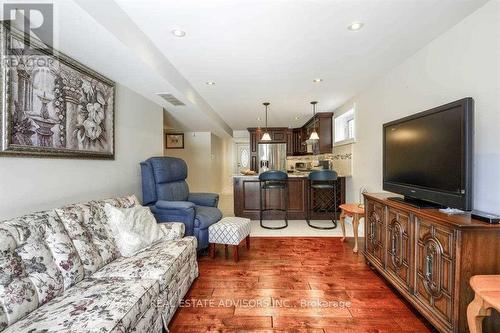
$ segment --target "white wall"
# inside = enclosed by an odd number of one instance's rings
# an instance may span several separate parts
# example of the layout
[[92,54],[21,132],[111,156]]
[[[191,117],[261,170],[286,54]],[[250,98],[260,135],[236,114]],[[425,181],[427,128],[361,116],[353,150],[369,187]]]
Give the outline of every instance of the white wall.
[[233,194],[233,176],[237,171],[236,163],[237,155],[237,144],[250,144],[250,136],[248,130],[238,130],[233,132],[233,137],[231,138],[224,139],[224,155],[222,189],[223,194]]
[[212,187],[212,180],[206,175],[211,166],[211,132],[186,132],[184,135],[184,149],[165,149],[164,154],[166,156],[177,157],[182,159],[188,164],[188,176],[187,181],[192,192],[210,191]]
[[186,161],[188,168],[188,176],[187,181],[191,192],[211,192],[220,193],[221,189],[221,183],[222,173],[221,169],[223,156],[222,147],[222,139],[209,132],[186,132],[184,135],[184,149],[165,149],[164,155],[181,158]]
[[232,193],[232,177],[234,173],[235,155],[236,153],[235,142],[249,142],[249,136],[248,131],[234,131],[235,138],[221,138],[214,134],[209,132],[184,132],[184,149],[164,149],[164,155],[181,158],[186,161],[188,168],[188,176],[187,181],[192,192],[210,192],[222,194],[227,194]]
[[222,193],[223,183],[224,159],[225,158],[224,147],[224,140],[220,138],[215,134],[211,134],[211,171],[210,175],[212,178],[212,187],[214,192],[218,193]]
[[59,207],[66,204],[80,202],[109,197],[114,197],[129,194],[135,194],[141,199],[141,183],[139,162],[153,156],[161,155],[163,146],[162,141],[162,108],[154,103],[123,86],[117,85],[116,90],[115,113],[115,160],[91,160],[69,159],[0,157],[0,220],[21,215],[35,211]]
[[500,28],[500,0],[492,0],[451,29],[436,39],[376,82],[363,92],[345,104],[341,111],[356,102],[357,111],[357,141],[353,147],[353,179],[348,184],[348,201],[357,201],[359,188],[364,185],[372,192],[382,190],[382,124],[387,122],[468,96],[474,97],[475,103],[475,161],[474,182],[475,208],[500,214]]

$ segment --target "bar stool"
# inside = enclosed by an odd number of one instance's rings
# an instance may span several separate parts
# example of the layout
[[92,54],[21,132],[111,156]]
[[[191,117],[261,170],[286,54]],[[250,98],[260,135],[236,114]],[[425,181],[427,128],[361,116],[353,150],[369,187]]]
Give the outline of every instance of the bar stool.
[[[286,172],[271,170],[273,171],[266,171],[259,175],[259,191],[260,213],[260,225],[262,228],[275,230],[278,229],[283,229],[288,227],[287,213],[288,209],[288,199],[289,195],[288,188],[288,176]],[[280,193],[284,193],[285,201],[284,208],[270,208],[268,209],[266,203],[263,204],[263,197],[262,193],[267,194],[269,190],[280,190]],[[263,223],[263,211],[281,211],[285,212],[285,226],[273,227],[265,226]]]
[[[308,199],[308,209],[306,219],[308,225],[313,228],[317,229],[326,230],[335,229],[337,226],[336,216],[337,212],[337,191],[336,187],[337,173],[332,170],[322,170],[320,171],[311,171],[308,177],[309,178]],[[311,224],[310,220],[311,218],[311,212],[316,207],[313,207],[312,197],[313,191],[318,190],[331,190],[332,190],[333,199],[333,204],[334,208],[332,218],[333,226],[329,227],[322,227]],[[330,211],[329,207],[325,207],[324,211]]]

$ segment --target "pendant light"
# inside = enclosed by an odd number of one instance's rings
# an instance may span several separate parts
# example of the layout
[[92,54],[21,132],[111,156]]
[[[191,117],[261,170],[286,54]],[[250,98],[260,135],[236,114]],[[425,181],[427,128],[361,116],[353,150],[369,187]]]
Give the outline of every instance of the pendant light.
[[315,101],[310,102],[310,103],[313,107],[313,117],[314,127],[313,131],[310,135],[309,140],[319,140],[319,136],[316,130],[316,118],[315,120],[316,104],[319,102]]
[[268,132],[267,122],[268,118],[268,106],[271,104],[268,102],[264,102],[263,104],[265,107],[265,131],[261,139],[261,141],[270,141],[272,140],[270,135]]

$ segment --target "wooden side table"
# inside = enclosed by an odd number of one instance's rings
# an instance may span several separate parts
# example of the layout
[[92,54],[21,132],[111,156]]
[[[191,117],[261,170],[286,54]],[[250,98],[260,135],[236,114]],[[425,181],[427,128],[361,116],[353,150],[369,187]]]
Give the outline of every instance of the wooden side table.
[[482,333],[482,322],[484,318],[491,315],[491,309],[493,308],[500,312],[500,275],[475,275],[470,280],[470,285],[475,293],[475,299],[468,305],[467,312],[467,318],[469,329],[471,333]]
[[341,210],[340,221],[342,229],[343,235],[342,242],[345,241],[345,217],[348,216],[353,218],[353,229],[355,244],[353,251],[354,253],[358,253],[358,234],[359,220],[365,216],[365,212],[364,205],[356,204],[342,204],[340,206]]

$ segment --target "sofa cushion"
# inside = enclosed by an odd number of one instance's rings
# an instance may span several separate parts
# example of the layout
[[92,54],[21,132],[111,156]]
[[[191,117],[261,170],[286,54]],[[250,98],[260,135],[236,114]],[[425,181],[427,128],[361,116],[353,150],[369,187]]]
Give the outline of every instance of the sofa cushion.
[[[86,223],[92,219],[89,204],[76,204],[57,209],[56,211],[63,223],[67,232],[73,243],[79,255],[84,268],[85,277],[89,277],[91,275],[105,264],[94,241],[94,238],[99,242],[103,243],[98,237],[93,237],[90,231],[91,227]],[[118,258],[118,251],[115,245],[114,253],[115,251],[117,253],[113,256]]]
[[159,281],[161,292],[168,287],[174,275],[178,273],[179,269],[188,261],[191,256],[196,256],[196,249],[197,245],[196,238],[192,237],[186,237],[182,239],[174,241],[165,240],[155,244],[149,248],[136,254],[131,257],[122,257],[105,266],[93,275],[94,278],[106,278],[110,277],[154,279]]
[[24,265],[26,273],[35,286],[39,303],[43,304],[50,300],[56,296],[62,294],[64,290],[63,278],[61,272],[59,271],[54,263],[54,259],[47,245],[42,242],[30,242],[17,249],[17,253],[21,259]]
[[211,225],[219,221],[222,217],[222,213],[218,208],[214,207],[199,206],[195,206],[196,211],[195,222],[195,227],[202,230],[206,229]]
[[[0,278],[0,298],[2,306],[0,310],[0,330],[4,329],[37,308],[39,304],[35,286],[32,281],[28,278],[20,259],[16,254],[10,252],[7,254],[2,254],[0,261],[0,269],[1,273]],[[5,239],[1,234],[4,232],[0,231],[0,242]]]
[[69,288],[80,281],[84,279],[84,268],[77,251],[72,242],[61,221],[55,211],[48,211],[42,220],[36,223],[44,223],[45,227],[44,239],[51,252],[57,266],[62,274],[65,290]]
[[104,211],[104,205],[108,203],[116,207],[125,208],[133,207],[139,203],[135,196],[126,196],[128,197],[108,199],[81,204],[70,205],[56,210],[79,255],[84,266],[85,276],[89,276],[103,266],[119,257],[120,254],[116,245]]
[[[53,246],[57,242],[64,242],[64,239],[56,235],[48,241],[48,236],[53,228],[62,228],[53,212],[41,212],[5,221],[0,223],[0,330],[12,324],[41,305],[62,294],[65,288],[65,284],[70,285],[83,278],[82,266],[70,242],[63,245],[60,254],[58,248]],[[67,265],[62,261],[71,256],[74,260],[71,265]]]
[[6,329],[3,333],[24,332],[42,332],[46,333],[57,332],[129,332],[152,306],[156,304],[159,293],[159,286],[157,281],[144,279],[126,279],[114,278],[105,280],[93,279],[86,279],[67,291],[62,295],[47,303]]

